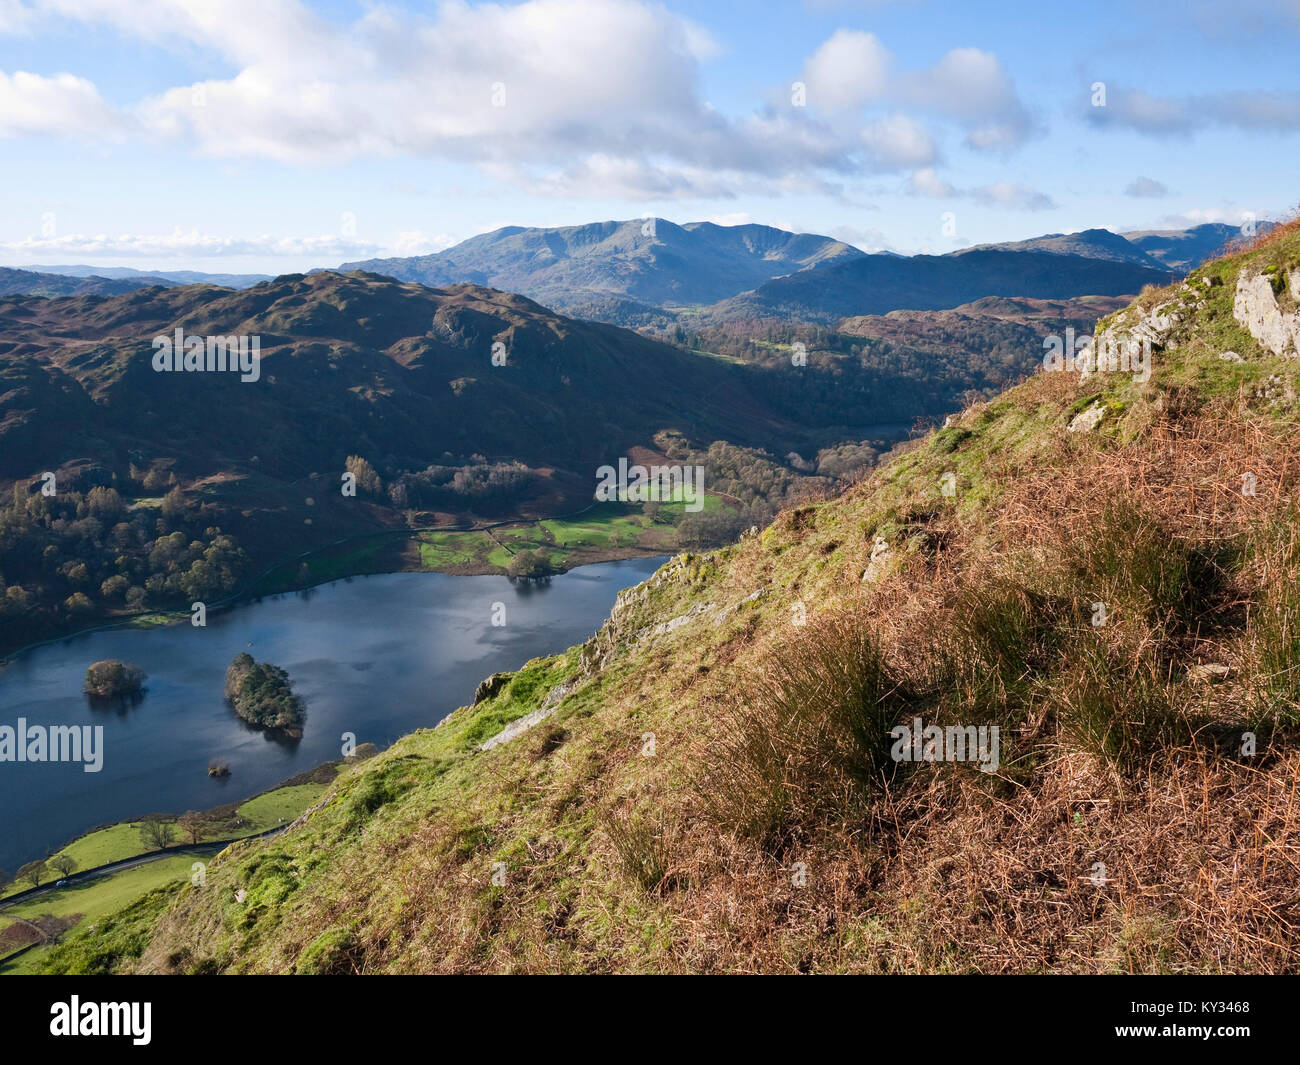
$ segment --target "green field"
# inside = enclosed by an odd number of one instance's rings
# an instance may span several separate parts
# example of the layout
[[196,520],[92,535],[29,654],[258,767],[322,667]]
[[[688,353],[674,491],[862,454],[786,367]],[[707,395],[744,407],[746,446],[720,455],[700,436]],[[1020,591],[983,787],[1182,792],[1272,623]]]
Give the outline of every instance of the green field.
[[[161,857],[144,864],[100,877],[94,877],[13,905],[0,912],[0,929],[10,923],[11,917],[25,917],[82,915],[79,924],[112,914],[158,887],[190,877],[194,862],[211,856],[218,848],[212,847],[200,855],[182,853]],[[300,815],[324,793],[328,784],[312,782],[278,788],[242,803],[235,812],[246,823],[230,836],[256,833],[274,828]],[[139,822],[120,823],[85,835],[59,851],[74,858],[82,871],[147,853],[139,831]],[[6,965],[0,965],[0,975],[35,972],[46,949],[40,946]],[[10,886],[11,891],[29,886],[25,883]]]
[[265,793],[247,801],[240,806],[237,813],[248,822],[246,831],[254,833],[267,830],[298,817],[324,794],[329,785],[321,783],[307,783],[279,788]]
[[[80,915],[78,926],[114,913],[158,887],[190,877],[194,861],[205,860],[220,848],[198,845],[202,853],[174,853],[101,877],[95,877],[16,903],[0,912],[0,929],[11,923],[11,917],[33,918],[45,915],[63,916]],[[330,787],[327,783],[311,781],[279,787],[255,797],[233,808],[218,808],[225,821],[216,823],[208,838],[230,838],[267,831],[298,817]],[[124,822],[91,832],[58,851],[75,859],[78,870],[86,870],[149,853],[140,833],[140,822]],[[39,947],[0,967],[0,975],[36,972],[47,947]],[[26,881],[8,885],[7,895],[30,886]],[[177,830],[176,845],[188,843]],[[232,826],[236,817],[242,822],[237,829]]]
[[[235,829],[221,833],[214,838],[230,838],[253,834],[273,828],[300,815],[324,793],[328,784],[312,782],[278,788],[255,797],[238,806],[235,814],[246,823]],[[148,853],[152,849],[145,845],[140,832],[140,822],[127,822],[113,825],[87,834],[60,849],[56,854],[66,854],[77,862],[75,871],[83,871]],[[3,894],[10,895],[31,887],[27,881],[10,883]],[[177,829],[176,844],[188,842]],[[48,880],[56,879],[58,875],[52,873]]]
[[[688,513],[678,485],[671,500],[661,501],[658,521],[650,522],[642,504],[617,502],[595,504],[575,517],[542,520],[467,531],[424,530],[403,535],[395,531],[328,547],[310,555],[282,563],[256,583],[256,592],[267,594],[309,587],[355,575],[417,569],[422,571],[499,572],[507,569],[514,554],[522,550],[545,549],[558,567],[565,568],[606,557],[612,550],[672,550],[672,526]],[[705,494],[701,510],[711,511],[726,505],[720,496]]]
[[555,544],[563,544],[566,548],[581,547],[608,548],[623,546],[633,546],[650,523],[640,511],[641,507],[620,503],[603,503],[577,518],[547,520],[540,523]]
[[[572,563],[574,554],[583,551],[604,551],[641,546],[641,538],[652,525],[639,505],[619,503],[598,504],[576,518],[558,519],[494,528],[491,532],[455,533],[422,532],[418,536],[422,568],[435,569],[469,565],[506,570],[514,554],[522,550],[546,550],[557,565],[566,566]],[[670,503],[663,506],[664,518],[674,520],[684,511],[682,505]],[[659,527],[666,530],[669,522],[664,520]]]
[[494,541],[485,531],[468,532],[421,532],[417,538],[422,569],[434,569],[468,565],[483,561],[494,547]]
[[134,615],[131,619],[131,626],[135,628],[152,628],[161,627],[173,624],[180,620],[188,620],[190,614],[178,612],[172,613],[150,612],[142,614]]
[[[194,863],[211,857],[212,850],[203,855],[180,854],[156,860],[143,865],[69,886],[14,905],[4,911],[4,915],[32,918],[49,914],[57,916],[81,915],[80,925],[114,913],[149,892],[164,885],[189,880]],[[40,960],[47,948],[39,947],[6,964],[0,964],[0,975],[14,975],[34,972],[39,969]]]

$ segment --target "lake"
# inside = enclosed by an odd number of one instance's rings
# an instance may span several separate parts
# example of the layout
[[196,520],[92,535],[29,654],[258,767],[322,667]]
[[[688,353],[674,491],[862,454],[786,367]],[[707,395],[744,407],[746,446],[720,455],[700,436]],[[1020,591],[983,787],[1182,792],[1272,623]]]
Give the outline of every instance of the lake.
[[[534,657],[558,652],[589,637],[605,620],[619,591],[648,577],[665,559],[647,558],[583,566],[538,585],[514,584],[503,577],[408,573],[353,577],[305,591],[253,601],[208,617],[205,629],[186,624],[150,629],[118,629],[80,635],[21,653],[0,672],[0,724],[104,725],[102,770],[88,774],[80,764],[0,762],[0,865],[12,872],[23,862],[45,855],[91,827],[157,812],[177,813],[242,800],[339,756],[344,732],[381,747],[418,728],[431,727],[457,707],[471,702],[477,683],[492,672],[515,669]],[[286,669],[307,710],[303,738],[290,743],[244,725],[222,697],[226,666],[241,650]],[[119,659],[140,666],[148,675],[144,697],[133,703],[94,707],[82,690],[86,667],[100,659]],[[228,762],[232,775],[220,780],[206,775],[213,758]],[[494,604],[504,604],[505,625],[493,626]]]

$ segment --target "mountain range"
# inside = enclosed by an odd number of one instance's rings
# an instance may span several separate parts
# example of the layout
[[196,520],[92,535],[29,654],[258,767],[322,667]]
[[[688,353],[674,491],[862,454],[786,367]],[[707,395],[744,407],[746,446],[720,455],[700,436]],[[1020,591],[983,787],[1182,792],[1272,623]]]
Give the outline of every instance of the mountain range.
[[347,262],[340,269],[361,269],[426,284],[477,283],[524,294],[548,306],[615,324],[662,326],[676,310],[718,321],[769,316],[827,321],[844,316],[885,313],[897,309],[943,309],[988,296],[1026,296],[1051,299],[1137,293],[1145,284],[1161,284],[1227,247],[1241,233],[1235,226],[1205,225],[1188,230],[1124,235],[1099,229],[968,248],[941,255],[867,254],[835,238],[756,225],[725,227],[707,223],[677,225],[661,218],[554,228],[507,227],[471,239],[432,255]]
[[142,282],[138,280],[114,279],[99,275],[77,276],[4,267],[0,267],[0,297],[14,295],[31,295],[51,298],[86,295],[113,295],[134,291],[146,284],[159,282]]
[[1157,265],[1110,257],[1101,258],[1069,252],[1009,249],[993,245],[939,255],[894,256],[879,254],[864,256],[816,270],[780,277],[702,311],[703,318],[726,321],[770,317],[828,322],[855,315],[882,314],[898,309],[943,310],[986,297],[1007,296],[1058,299],[1089,295],[1115,296],[1136,294],[1146,285],[1167,283],[1175,278],[1175,273]]
[[[375,275],[324,273],[284,276],[243,291],[191,286],[64,300],[11,297],[0,302],[0,477],[20,477],[77,457],[113,468],[166,457],[187,480],[232,468],[286,480],[339,470],[348,453],[398,467],[419,469],[445,456],[477,454],[560,468],[592,467],[668,428],[699,440],[795,444],[808,435],[757,398],[746,383],[753,371],[602,324],[563,318],[524,297],[470,285],[434,289]],[[260,381],[243,383],[235,373],[155,373],[151,340],[179,328],[191,335],[260,336]],[[213,411],[221,413],[221,432],[211,431]],[[497,343],[505,365],[492,362]]]
[[83,278],[97,277],[118,280],[135,281],[138,287],[155,284],[167,286],[190,284],[208,284],[232,288],[245,288],[272,279],[273,275],[259,274],[215,273],[186,270],[154,270],[144,271],[126,267],[96,267],[85,265],[29,265],[21,268],[25,270]]
[[[707,222],[678,225],[664,219],[650,218],[551,228],[507,227],[469,239],[436,254],[343,263],[338,271],[360,270],[435,287],[468,283],[516,293],[572,316],[664,333],[680,320],[730,321],[759,317],[830,322],[837,318],[902,310],[946,309],[989,296],[1024,296],[1047,299],[1133,294],[1147,284],[1162,284],[1241,240],[1239,228],[1212,223],[1188,229],[1117,234],[1101,228],[967,248],[940,255],[868,254],[837,238],[756,225],[723,226]],[[113,295],[143,287],[203,284],[244,289],[271,279],[263,275],[140,270],[69,265],[24,269],[0,268],[0,295]]]
[[706,305],[755,287],[774,277],[861,257],[864,253],[844,242],[820,235],[795,233],[762,225],[720,226],[706,221],[681,225],[656,218],[543,229],[508,227],[477,236],[436,254],[405,258],[376,259],[342,264],[341,270],[360,269],[434,286],[466,282],[517,292],[559,309],[602,298],[617,297],[659,308]]

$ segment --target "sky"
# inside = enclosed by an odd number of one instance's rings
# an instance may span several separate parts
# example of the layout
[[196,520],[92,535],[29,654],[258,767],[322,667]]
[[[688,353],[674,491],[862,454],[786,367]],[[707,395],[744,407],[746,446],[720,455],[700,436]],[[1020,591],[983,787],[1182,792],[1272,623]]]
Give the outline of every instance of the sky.
[[425,254],[504,225],[553,226],[653,216],[680,222],[759,223],[838,237],[868,251],[929,252],[1101,226],[1119,231],[1288,217],[1300,202],[1300,0],[943,3],[938,0],[674,0],[530,0],[520,3],[362,3],[334,0],[0,0],[0,265],[75,264],[278,274],[376,256]]

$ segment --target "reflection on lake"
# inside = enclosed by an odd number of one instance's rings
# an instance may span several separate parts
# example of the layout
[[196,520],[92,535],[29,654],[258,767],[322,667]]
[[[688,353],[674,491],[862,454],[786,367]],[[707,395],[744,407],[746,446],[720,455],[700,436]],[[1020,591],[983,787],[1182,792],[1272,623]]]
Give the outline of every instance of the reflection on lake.
[[[532,657],[558,652],[587,638],[605,619],[619,591],[648,577],[664,560],[655,557],[584,566],[539,585],[513,584],[504,577],[403,573],[352,578],[305,591],[268,598],[210,616],[205,629],[186,624],[154,629],[121,629],[78,636],[19,655],[0,674],[0,725],[103,725],[103,769],[87,774],[80,764],[0,763],[0,865],[12,870],[90,828],[151,813],[202,809],[246,798],[339,755],[344,732],[383,747],[417,728],[431,727],[453,709],[470,701],[477,683],[491,672],[515,669]],[[256,730],[238,718],[223,698],[225,669],[239,651],[284,668],[306,707],[304,736],[295,741]],[[137,664],[149,674],[143,696],[92,703],[82,690],[86,667],[104,658]],[[230,777],[210,778],[206,771],[213,760],[229,763]],[[492,625],[494,604],[504,604],[506,625]]]

